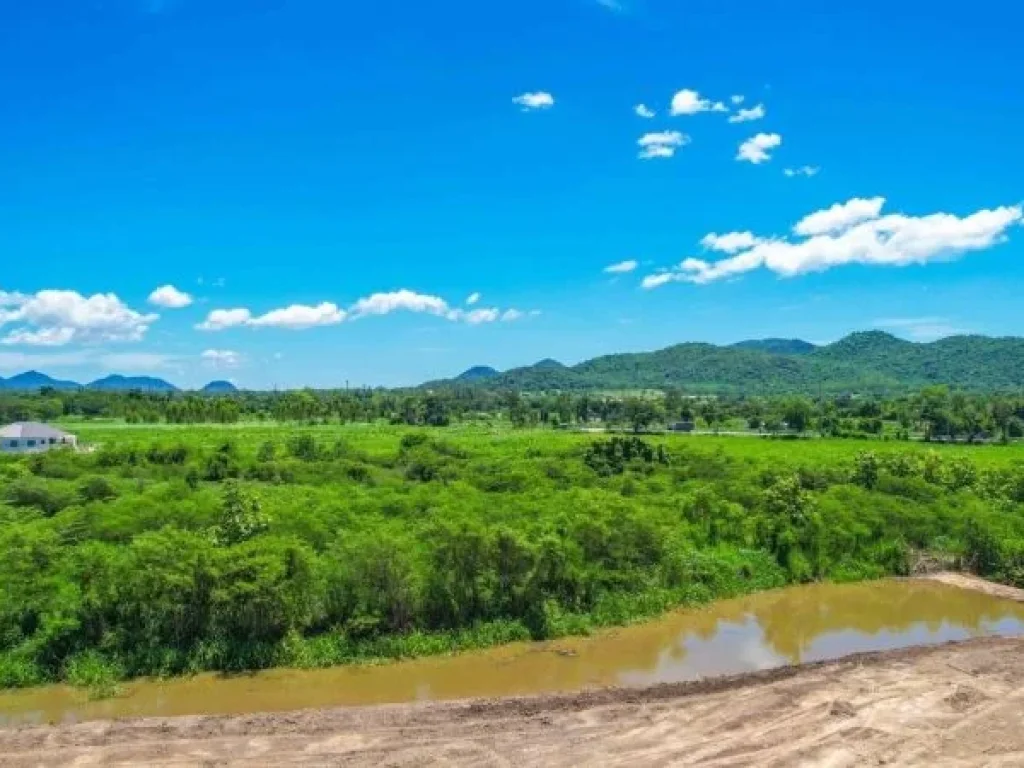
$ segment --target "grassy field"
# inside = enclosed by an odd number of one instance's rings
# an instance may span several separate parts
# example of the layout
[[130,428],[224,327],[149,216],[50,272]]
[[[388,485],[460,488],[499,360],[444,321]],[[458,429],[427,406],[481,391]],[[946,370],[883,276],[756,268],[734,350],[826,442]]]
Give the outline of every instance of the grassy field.
[[519,639],[551,637],[634,620],[675,606],[813,579],[852,580],[908,571],[921,552],[966,561],[982,572],[1015,584],[1024,581],[1024,455],[1022,446],[929,446],[886,441],[786,440],[677,435],[616,437],[479,425],[432,429],[366,425],[300,427],[265,423],[218,426],[134,426],[96,422],[68,424],[93,451],[0,459],[0,683],[12,687],[59,679],[103,688],[126,676],[289,665],[312,666],[440,652]]

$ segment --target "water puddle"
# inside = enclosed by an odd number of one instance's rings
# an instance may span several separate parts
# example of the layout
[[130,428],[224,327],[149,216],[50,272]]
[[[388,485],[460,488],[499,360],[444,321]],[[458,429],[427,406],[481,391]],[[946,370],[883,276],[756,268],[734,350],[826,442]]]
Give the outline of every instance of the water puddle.
[[990,635],[1007,636],[1024,635],[1024,604],[931,582],[888,580],[861,584],[800,586],[716,603],[701,609],[675,613],[650,623],[601,633],[592,637],[502,647],[487,651],[374,666],[346,667],[311,671],[283,670],[233,677],[210,675],[164,682],[141,681],[125,685],[123,695],[106,701],[87,701],[83,693],[63,686],[0,693],[0,724],[62,722],[123,717],[199,714],[235,714],[332,706],[359,705],[531,694],[616,685],[638,686],[761,670],[786,664],[831,659],[858,652],[894,649]]

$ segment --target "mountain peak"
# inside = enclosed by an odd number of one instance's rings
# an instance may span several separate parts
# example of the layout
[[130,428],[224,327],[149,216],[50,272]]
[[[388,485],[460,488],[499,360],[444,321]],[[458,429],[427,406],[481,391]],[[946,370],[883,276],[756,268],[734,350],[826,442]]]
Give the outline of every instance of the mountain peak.
[[87,384],[87,389],[106,391],[129,391],[136,390],[148,392],[172,392],[177,391],[177,387],[162,379],[144,376],[128,377],[118,374],[113,374]]
[[216,380],[210,382],[203,387],[200,391],[206,394],[230,394],[238,392],[237,388],[232,382],[224,380]]
[[478,365],[468,369],[454,379],[461,382],[479,381],[500,375],[498,371],[492,367],[488,366]]

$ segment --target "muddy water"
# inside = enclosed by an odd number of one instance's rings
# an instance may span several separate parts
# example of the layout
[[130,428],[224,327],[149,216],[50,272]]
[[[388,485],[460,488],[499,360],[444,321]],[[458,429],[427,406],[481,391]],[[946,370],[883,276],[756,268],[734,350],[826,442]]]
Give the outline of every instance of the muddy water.
[[122,696],[104,701],[87,701],[83,693],[60,686],[0,694],[0,724],[73,721],[115,717],[200,714],[235,714],[316,707],[516,695],[615,685],[644,685],[759,670],[791,663],[830,659],[857,652],[892,649],[990,635],[1024,635],[1024,605],[936,583],[919,581],[882,581],[855,585],[815,585],[792,588],[716,603],[703,609],[675,613],[654,622],[577,639],[508,646],[489,651],[382,665],[307,671],[282,670],[235,677],[208,675],[166,682],[142,681],[126,685]]

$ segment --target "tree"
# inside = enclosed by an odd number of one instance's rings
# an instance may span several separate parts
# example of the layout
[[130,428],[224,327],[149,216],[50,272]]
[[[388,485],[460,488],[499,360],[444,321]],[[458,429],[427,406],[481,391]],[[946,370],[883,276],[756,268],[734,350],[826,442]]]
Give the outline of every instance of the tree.
[[811,404],[807,399],[799,397],[790,398],[784,405],[783,416],[790,429],[802,433],[806,430],[809,424],[813,410]]
[[657,414],[653,403],[648,399],[636,397],[631,397],[626,399],[624,406],[625,416],[627,421],[631,426],[634,432],[639,432],[643,431],[655,421]]
[[268,530],[271,520],[262,510],[259,499],[249,494],[236,481],[229,481],[225,486],[222,499],[220,517],[215,532],[216,541],[223,546],[231,546],[248,540]]

